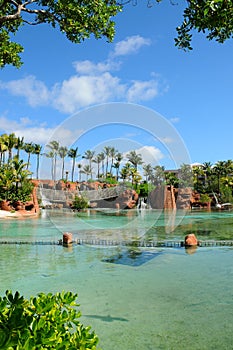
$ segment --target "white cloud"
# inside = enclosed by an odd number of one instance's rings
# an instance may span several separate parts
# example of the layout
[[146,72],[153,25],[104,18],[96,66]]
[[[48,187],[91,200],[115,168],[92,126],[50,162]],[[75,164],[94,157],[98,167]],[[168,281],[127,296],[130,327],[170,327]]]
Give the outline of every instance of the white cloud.
[[152,166],[157,165],[160,160],[164,158],[164,156],[160,149],[153,146],[144,146],[136,150],[136,153],[141,155],[143,160],[145,164],[151,164]]
[[142,36],[136,35],[134,36],[128,37],[124,40],[120,41],[121,42],[116,43],[115,48],[113,54],[113,56],[120,56],[136,53],[140,50],[141,47],[145,46],[149,46],[151,43],[151,41],[149,39],[141,37]]
[[147,81],[133,81],[131,87],[130,85],[127,91],[127,99],[129,102],[133,102],[145,100],[149,100],[157,96],[159,92],[158,85],[158,81],[154,80],[151,80]]
[[174,117],[170,119],[170,122],[175,124],[176,122],[177,124],[180,120],[180,118],[179,117]]
[[95,63],[89,60],[86,60],[82,61],[77,61],[73,63],[73,65],[77,73],[81,75],[97,75],[101,73],[119,69],[120,64],[118,61],[117,63],[113,61],[109,60],[105,62],[103,62]]
[[54,100],[54,105],[57,109],[66,113],[73,113],[81,107],[92,105],[97,103],[101,103],[118,98],[123,96],[125,91],[126,87],[125,85],[121,83],[119,78],[112,76],[110,73],[106,72],[101,75],[95,76],[96,75],[88,76],[73,76],[69,79],[64,81],[60,86],[56,86]]
[[161,142],[165,144],[170,144],[174,142],[174,140],[170,137],[165,137],[159,140],[161,141]]
[[[150,164],[153,166],[158,165],[159,161],[164,158],[164,154],[162,153],[160,149],[153,146],[144,146],[134,150],[139,156],[140,154],[145,165],[146,164]],[[123,156],[124,154],[125,164],[127,161],[127,157],[126,155],[132,150],[128,150],[130,151],[124,152]]]
[[22,79],[17,80],[13,80],[6,83],[0,82],[0,89],[4,89],[11,93],[12,95],[25,97],[27,100],[29,105],[33,107],[41,105],[45,105],[49,102],[49,98],[50,96],[49,91],[45,84],[41,81],[37,80],[35,77],[30,75]]
[[[15,96],[25,97],[29,105],[35,107],[49,105],[61,112],[66,113],[73,113],[81,108],[96,104],[112,101],[117,101],[138,102],[152,99],[158,95],[159,91],[159,81],[153,79],[146,81],[131,81],[125,82],[117,76],[112,75],[110,72],[103,72],[103,73],[83,75],[74,75],[60,83],[55,84],[51,90],[45,87],[44,83],[31,76],[27,78],[16,81],[11,81],[0,86],[2,89],[6,89]],[[34,83],[28,83],[25,89],[24,83],[25,81]],[[25,118],[24,123],[29,122]],[[45,88],[39,89],[40,86]]]
[[[0,82],[0,89],[7,90],[11,95],[25,98],[28,104],[33,107],[42,106],[49,106],[63,113],[73,114],[82,108],[101,103],[112,101],[140,102],[153,99],[163,90],[164,92],[164,86],[160,88],[161,78],[152,73],[152,77],[144,81],[138,80],[126,81],[120,74],[113,74],[112,71],[119,69],[121,63],[114,61],[115,57],[138,52],[143,46],[150,45],[150,40],[136,35],[117,43],[114,52],[107,60],[96,63],[89,60],[77,61],[73,63],[75,73],[65,80],[56,82],[50,89],[44,82],[31,75],[22,79],[5,82]],[[23,122],[27,124],[26,118]]]
[[[33,123],[34,125],[32,126],[32,121],[28,118],[21,118],[20,121],[11,120],[4,117],[0,117],[0,127],[1,133],[14,133],[18,137],[24,137],[24,142],[29,142],[38,143],[42,145],[48,143],[52,140],[56,139],[61,145],[66,146],[70,146],[70,140],[76,140],[82,132],[82,130],[72,129],[74,130],[68,130],[70,129],[60,127],[58,130],[52,127],[47,127],[43,124],[39,124],[35,126],[35,120]],[[27,124],[25,124],[25,119],[27,120]]]

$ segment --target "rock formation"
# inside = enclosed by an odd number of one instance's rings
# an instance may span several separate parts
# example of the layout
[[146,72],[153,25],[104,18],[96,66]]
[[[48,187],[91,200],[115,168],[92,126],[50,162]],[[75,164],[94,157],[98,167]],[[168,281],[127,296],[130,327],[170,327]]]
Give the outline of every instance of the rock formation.
[[186,209],[186,210],[191,208],[191,204],[190,203],[192,191],[191,188],[179,188],[177,189],[172,186],[168,185],[170,186],[159,186],[149,194],[148,202],[149,202],[151,207],[154,209],[165,209],[169,210],[180,209]]
[[176,208],[179,209],[183,209],[188,210],[186,209],[191,209],[191,205],[192,189],[189,187],[185,187],[187,188],[178,188],[177,198],[176,203]]

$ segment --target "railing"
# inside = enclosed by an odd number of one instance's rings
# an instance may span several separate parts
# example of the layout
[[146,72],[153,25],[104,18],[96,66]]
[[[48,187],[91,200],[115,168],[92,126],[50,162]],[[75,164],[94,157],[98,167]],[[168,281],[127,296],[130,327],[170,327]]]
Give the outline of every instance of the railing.
[[[120,240],[100,239],[102,238],[96,239],[80,239],[78,238],[71,243],[81,245],[87,245],[108,246],[143,247],[148,248],[152,247],[171,248],[181,248],[185,246],[183,241],[173,240],[166,241],[148,240]],[[16,240],[0,240],[0,245],[62,245],[62,239],[56,241],[30,241],[22,240],[24,241]],[[233,240],[216,241],[210,240],[212,241],[199,241],[198,247],[233,247]]]
[[90,201],[102,200],[117,197],[126,190],[125,186],[120,185],[113,187],[104,189],[80,191],[60,190],[43,188],[42,186],[38,188],[38,194],[37,192],[38,197],[42,200],[42,204],[44,202],[48,202],[52,203],[57,202],[62,202],[71,201],[74,199],[75,195],[79,195],[85,198]]

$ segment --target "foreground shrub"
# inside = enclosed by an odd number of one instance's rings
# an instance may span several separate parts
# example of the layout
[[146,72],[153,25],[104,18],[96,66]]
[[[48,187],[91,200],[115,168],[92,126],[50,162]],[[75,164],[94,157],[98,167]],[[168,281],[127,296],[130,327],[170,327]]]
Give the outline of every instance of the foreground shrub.
[[47,349],[66,350],[83,349],[95,350],[98,342],[98,338],[96,334],[90,331],[90,327],[85,327],[78,321],[81,314],[77,307],[80,305],[76,303],[77,295],[70,292],[65,292],[53,294],[49,294],[39,293],[36,297],[32,297],[28,300],[16,292],[14,296],[11,291],[6,291],[6,296],[0,298],[0,349],[11,350],[38,350]]
[[76,195],[73,202],[72,203],[71,208],[74,209],[79,210],[88,208],[88,202],[84,197],[80,196],[78,196]]

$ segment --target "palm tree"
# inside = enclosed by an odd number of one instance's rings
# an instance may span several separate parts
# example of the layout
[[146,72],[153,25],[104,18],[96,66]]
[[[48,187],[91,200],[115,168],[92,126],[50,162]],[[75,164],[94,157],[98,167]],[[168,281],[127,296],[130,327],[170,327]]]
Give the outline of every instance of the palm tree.
[[[84,158],[88,160],[89,160],[89,168],[92,169],[92,161],[94,157],[95,152],[90,150],[87,150],[82,158]],[[91,179],[92,177],[92,170],[91,172]]]
[[88,180],[88,176],[91,175],[92,175],[92,167],[91,169],[90,165],[84,165],[82,169],[81,171],[80,169],[80,172],[86,174],[86,180]]
[[23,183],[28,177],[31,173],[26,169],[28,164],[23,162],[23,159],[19,160],[18,156],[15,156],[12,161],[13,171],[14,180],[15,184],[15,190],[18,194],[19,184],[21,184],[21,187]]
[[210,189],[210,179],[213,173],[212,167],[212,163],[210,162],[204,162],[203,165],[203,169],[205,177],[205,185],[207,184],[209,190],[213,190],[212,189],[212,188]]
[[120,175],[124,182],[128,179],[130,178],[131,173],[131,169],[132,167],[130,163],[126,163],[122,169],[121,168]]
[[225,162],[226,170],[226,174],[231,176],[233,173],[233,160],[228,160],[226,161]]
[[59,150],[59,146],[60,148],[59,142],[55,140],[51,141],[48,145],[45,146],[52,150],[53,156],[53,171],[52,178],[55,182],[56,180],[56,169],[57,157]]
[[116,170],[116,179],[118,182],[119,176],[119,171],[122,159],[123,159],[123,155],[122,154],[118,152],[115,157],[116,162],[115,162],[113,166]]
[[40,178],[39,177],[39,172],[40,158],[42,147],[42,145],[38,144],[34,144],[34,148],[33,155],[34,153],[37,157],[36,175],[36,179]]
[[23,150],[24,148],[24,137],[20,138],[19,136],[16,141],[15,148],[16,150],[17,148],[17,156],[19,160],[20,158],[20,150]]
[[217,176],[218,184],[218,194],[220,194],[220,181],[221,177],[222,177],[226,176],[228,169],[227,171],[226,162],[224,161],[218,161],[218,163],[217,161],[213,167],[213,173]]
[[104,152],[106,159],[106,168],[105,175],[107,178],[108,170],[109,158],[111,155],[111,147],[109,146],[105,146],[104,148]]
[[77,166],[79,170],[79,182],[81,182],[81,172],[82,164],[80,163],[78,164],[77,165]]
[[7,151],[7,147],[5,141],[4,135],[1,135],[0,138],[0,166],[5,163],[5,152]]
[[176,188],[178,188],[179,184],[179,178],[173,173],[175,172],[169,172],[165,174],[165,181],[166,185],[173,186]]
[[72,165],[71,180],[73,183],[74,179],[74,174],[75,166],[76,158],[77,158],[81,155],[79,154],[78,153],[78,147],[74,148],[76,149],[71,148],[68,152],[68,157],[72,158]]
[[101,178],[100,177],[100,165],[102,161],[102,154],[100,153],[98,154],[97,154],[93,161],[97,164],[97,179]]
[[125,156],[129,159],[128,160],[135,168],[137,170],[138,165],[142,165],[143,164],[142,157],[141,155],[136,153],[136,151],[132,150],[134,151],[131,151]]
[[14,133],[12,133],[8,135],[5,134],[5,143],[7,147],[8,151],[8,162],[10,162],[11,161],[13,156],[12,151],[12,150],[15,146],[17,141],[17,139]]
[[191,164],[182,164],[180,167],[178,175],[179,175],[179,184],[183,186],[184,187],[192,187],[193,182],[193,178],[192,169],[190,165]]
[[106,153],[102,152],[98,155],[100,156],[102,171],[102,178],[104,175],[104,168],[105,154]]
[[110,152],[111,162],[110,171],[111,177],[112,175],[112,169],[114,161],[114,157],[115,158],[118,151],[118,150],[114,148],[116,147],[111,147]]
[[131,181],[132,185],[135,184],[136,184],[136,188],[137,186],[137,184],[140,183],[140,182],[142,179],[141,175],[138,172],[135,167],[131,167],[130,170]]
[[51,177],[53,180],[54,172],[54,151],[50,150],[52,151],[50,151],[46,153],[43,154],[46,156],[46,157],[51,159]]
[[199,192],[200,190],[200,186],[199,186],[202,181],[201,181],[204,176],[204,171],[202,167],[203,166],[194,166],[192,169],[193,176],[194,178],[193,183],[194,181],[194,189]]
[[68,151],[67,147],[63,146],[62,146],[60,147],[58,152],[60,157],[62,160],[62,171],[61,178],[64,179],[64,162],[66,155],[67,157]]
[[165,171],[164,173],[165,169],[164,166],[160,166],[158,165],[153,168],[154,169],[153,180],[154,184],[158,186],[159,185],[163,184],[165,180]]
[[30,163],[30,157],[31,155],[34,151],[34,146],[32,142],[28,143],[25,143],[24,146],[24,150],[28,155],[27,166],[27,170],[28,170]]
[[146,164],[143,166],[144,174],[145,178],[146,176],[146,182],[148,182],[148,180],[152,178],[153,170],[153,166],[152,168],[151,164]]

